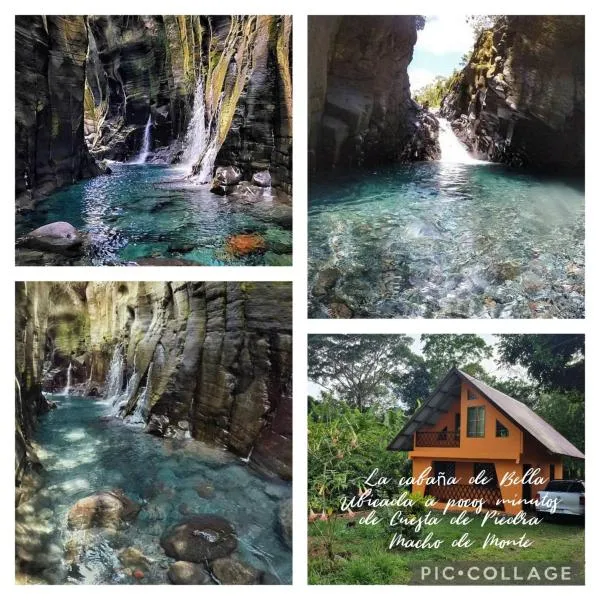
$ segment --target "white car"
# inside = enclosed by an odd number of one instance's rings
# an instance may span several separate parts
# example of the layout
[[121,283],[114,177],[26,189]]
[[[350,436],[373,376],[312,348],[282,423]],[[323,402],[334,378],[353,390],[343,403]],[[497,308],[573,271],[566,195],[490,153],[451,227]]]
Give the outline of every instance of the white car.
[[562,515],[579,516],[583,517],[585,513],[585,485],[583,481],[579,480],[552,480],[547,485],[545,490],[541,491],[536,494],[536,510],[540,515],[547,516]]

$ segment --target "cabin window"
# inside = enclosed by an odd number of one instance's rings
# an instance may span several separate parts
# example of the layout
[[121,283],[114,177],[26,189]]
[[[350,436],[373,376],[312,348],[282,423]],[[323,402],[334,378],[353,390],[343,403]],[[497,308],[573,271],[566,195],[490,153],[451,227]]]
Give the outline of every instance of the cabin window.
[[477,400],[478,398],[477,394],[473,391],[474,390],[469,389],[467,391],[467,399],[471,401],[473,400]]
[[469,407],[467,414],[467,437],[484,437],[485,433],[485,406],[479,406],[477,407]]
[[496,437],[503,438],[505,438],[509,436],[509,431],[500,421],[496,420]]
[[433,461],[433,473],[436,478],[441,475],[442,475],[447,479],[451,477],[455,477],[456,470],[455,466],[455,462],[439,461]]
[[485,477],[488,481],[484,484],[479,484],[488,487],[496,487],[498,483],[496,471],[494,463],[483,463],[475,462],[473,470],[473,477],[479,476],[479,480],[481,480]]

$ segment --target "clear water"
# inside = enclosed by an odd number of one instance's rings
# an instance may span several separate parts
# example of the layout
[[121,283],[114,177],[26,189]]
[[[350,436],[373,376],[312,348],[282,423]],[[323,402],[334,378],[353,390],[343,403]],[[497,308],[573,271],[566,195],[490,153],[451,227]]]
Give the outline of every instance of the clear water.
[[[17,547],[21,535],[27,539],[26,546],[32,545],[49,565],[36,576],[49,583],[104,584],[167,584],[167,567],[175,560],[165,555],[159,543],[160,536],[167,527],[185,518],[183,511],[193,514],[211,513],[224,517],[234,525],[239,538],[238,550],[242,560],[273,575],[284,583],[291,583],[292,563],[291,552],[281,541],[276,530],[277,514],[280,499],[292,497],[289,483],[263,477],[235,456],[193,440],[161,439],[145,433],[139,427],[129,426],[118,419],[107,417],[111,403],[92,398],[53,396],[59,407],[41,417],[36,434],[39,457],[44,467],[43,486],[37,494],[17,510]],[[130,498],[144,505],[136,520],[124,530],[111,534],[103,530],[70,531],[66,526],[68,510],[77,500],[99,491],[120,488]],[[134,546],[151,560],[149,568],[144,569],[145,577],[139,581],[125,571],[117,556],[120,549]],[[211,484],[215,490],[214,497],[207,499],[200,497],[194,488],[201,483]],[[76,545],[83,548],[82,556],[70,564],[68,549]]]
[[[54,193],[37,205],[36,210],[17,217],[17,238],[44,224],[56,221],[66,221],[89,234],[91,244],[83,263],[97,265],[124,264],[145,259],[179,259],[202,265],[291,265],[292,232],[291,227],[291,208],[272,198],[247,202],[233,201],[211,193],[208,186],[193,184],[185,180],[186,170],[165,165],[115,163],[111,165],[112,173],[76,183]],[[226,252],[226,241],[229,236],[247,232],[260,234],[266,239],[267,253],[235,257]]]
[[[533,318],[538,317],[581,318],[584,314],[584,183],[517,172],[496,164],[465,164],[446,162],[427,162],[348,174],[311,184],[309,210],[309,315],[315,318],[338,317],[332,307],[344,306],[344,314],[362,318],[429,317]],[[318,273],[331,268],[337,275],[325,286]]]

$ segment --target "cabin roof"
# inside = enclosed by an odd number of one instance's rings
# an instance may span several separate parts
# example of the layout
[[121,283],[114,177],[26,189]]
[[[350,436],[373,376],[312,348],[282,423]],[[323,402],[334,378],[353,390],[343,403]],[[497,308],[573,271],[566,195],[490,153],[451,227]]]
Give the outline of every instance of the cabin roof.
[[533,437],[552,453],[583,459],[584,455],[570,442],[543,419],[523,403],[507,395],[458,369],[453,368],[442,380],[438,386],[415,414],[411,417],[402,430],[388,446],[388,450],[413,450],[413,433],[424,426],[434,426],[439,418],[460,395],[461,382],[466,382],[476,389],[480,394],[511,419],[514,423]]

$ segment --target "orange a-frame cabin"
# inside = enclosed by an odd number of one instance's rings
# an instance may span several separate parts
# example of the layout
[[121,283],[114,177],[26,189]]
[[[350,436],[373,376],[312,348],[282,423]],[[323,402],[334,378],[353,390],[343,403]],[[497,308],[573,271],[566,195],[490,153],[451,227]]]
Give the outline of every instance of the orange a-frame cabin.
[[[430,479],[443,473],[446,478],[453,477],[459,481],[451,485],[413,484],[412,492],[432,496],[444,504],[449,500],[482,500],[483,507],[514,514],[532,507],[522,500],[531,500],[552,479],[561,479],[563,475],[563,456],[584,459],[584,455],[562,435],[524,404],[455,368],[447,375],[388,447],[388,450],[407,451],[412,462],[412,474],[415,479],[431,466]],[[540,469],[538,476],[543,482],[522,482],[523,476],[531,469]],[[483,472],[488,481],[485,485],[470,484],[469,479]],[[511,483],[499,485],[506,476],[510,476]]]

